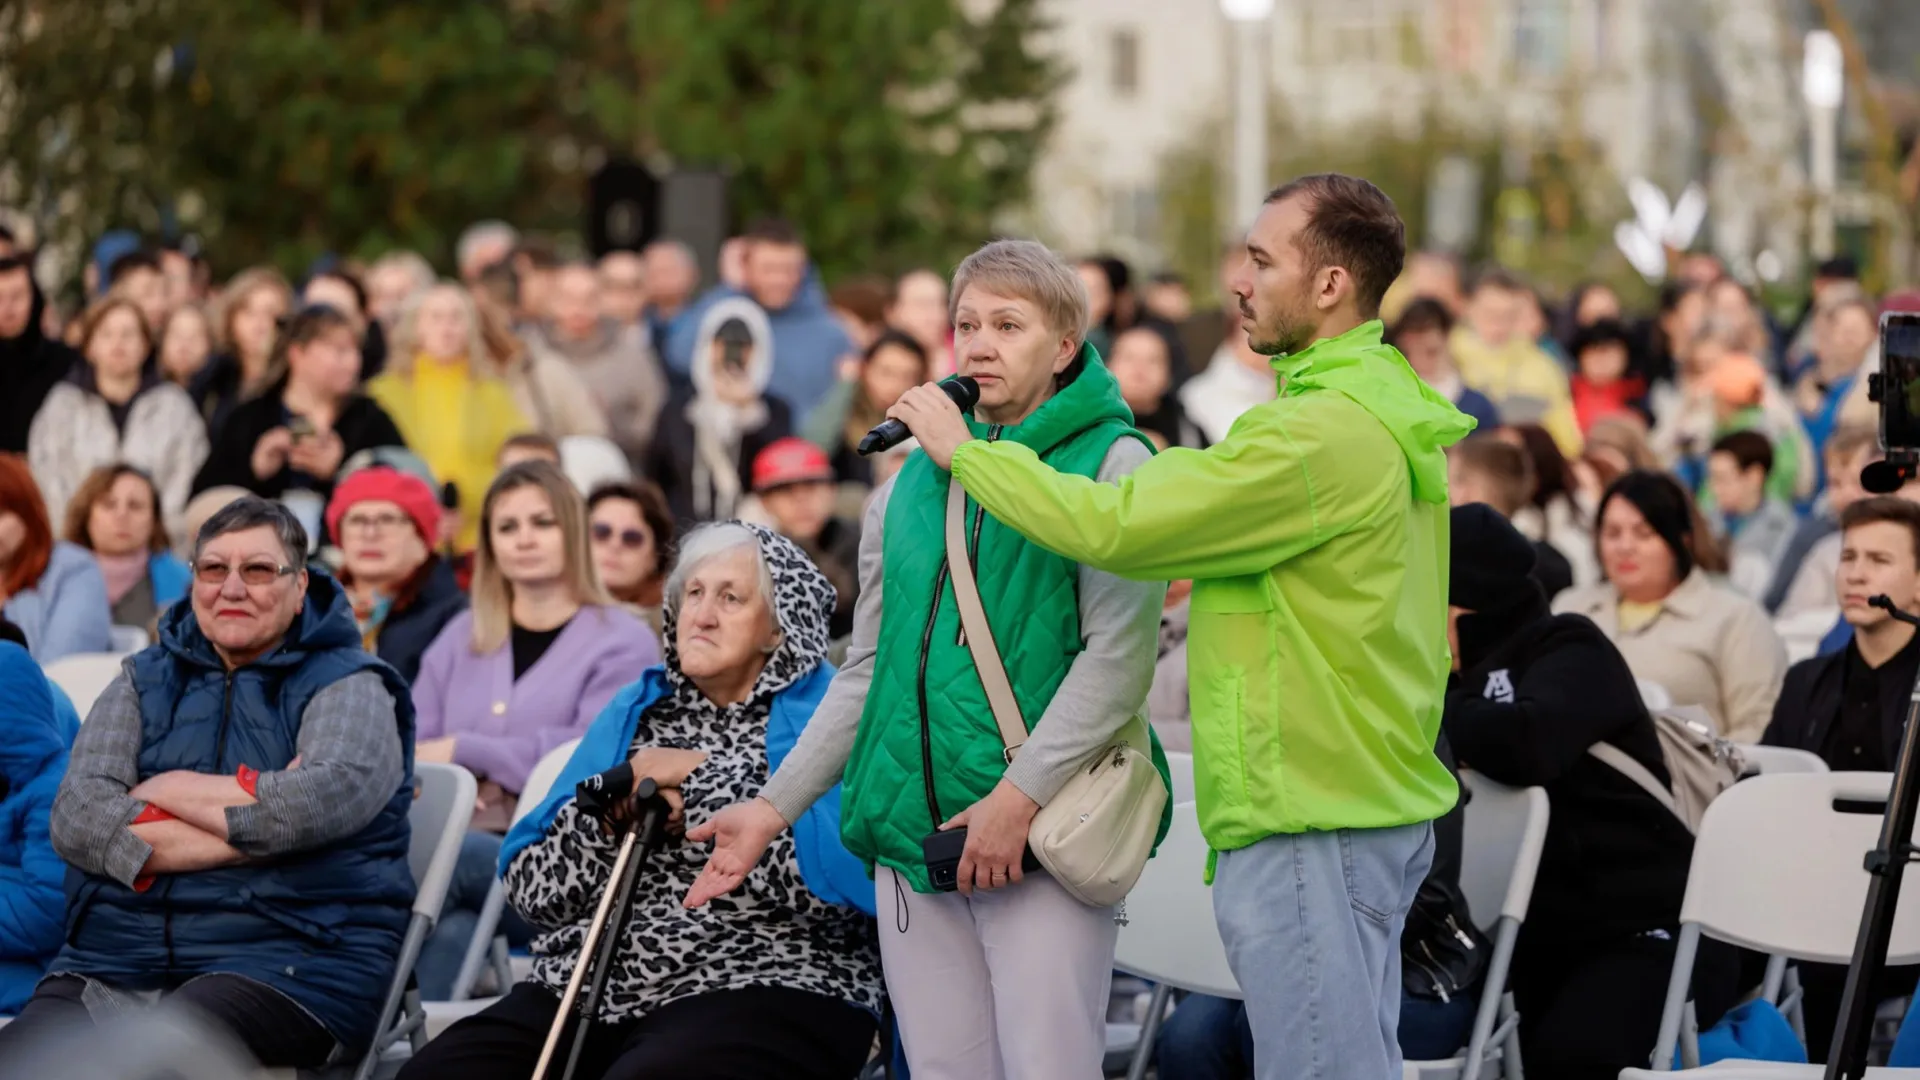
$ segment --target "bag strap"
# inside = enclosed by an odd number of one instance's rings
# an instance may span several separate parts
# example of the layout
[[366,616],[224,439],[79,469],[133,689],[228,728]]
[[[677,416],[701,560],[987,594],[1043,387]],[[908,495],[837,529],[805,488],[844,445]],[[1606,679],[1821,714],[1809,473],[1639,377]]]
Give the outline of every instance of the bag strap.
[[984,610],[966,540],[966,496],[961,484],[950,480],[945,533],[947,560],[963,634],[1005,745],[1004,759],[1010,764],[1028,734]]
[[1606,742],[1596,742],[1588,748],[1588,753],[1623,775],[1645,791],[1684,824],[1685,820],[1678,807],[1670,790],[1659,782],[1656,776],[1642,764],[1623,751]]

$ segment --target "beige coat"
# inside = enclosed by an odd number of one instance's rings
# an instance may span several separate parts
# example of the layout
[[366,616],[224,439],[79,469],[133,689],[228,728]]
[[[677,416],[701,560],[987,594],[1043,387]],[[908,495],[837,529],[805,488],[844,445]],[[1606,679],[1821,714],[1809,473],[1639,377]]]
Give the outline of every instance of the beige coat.
[[502,375],[522,413],[542,432],[557,440],[576,435],[608,436],[607,417],[587,386],[567,361],[544,351],[527,350],[507,364]]
[[1663,601],[1661,613],[1636,632],[1622,633],[1617,620],[1618,595],[1608,582],[1567,590],[1553,602],[1555,612],[1587,615],[1617,645],[1638,680],[1660,684],[1678,705],[1700,705],[1716,720],[1722,735],[1736,742],[1757,743],[1766,729],[1788,665],[1784,646],[1761,607],[1697,570]]

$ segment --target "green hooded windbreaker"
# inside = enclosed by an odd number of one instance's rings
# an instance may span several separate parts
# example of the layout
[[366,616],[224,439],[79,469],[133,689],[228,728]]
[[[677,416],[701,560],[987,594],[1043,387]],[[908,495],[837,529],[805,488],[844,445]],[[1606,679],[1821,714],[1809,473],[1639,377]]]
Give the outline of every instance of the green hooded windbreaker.
[[1281,396],[1242,415],[1224,441],[1204,451],[1170,448],[1112,486],[1055,472],[1019,443],[968,441],[954,454],[953,475],[994,518],[1065,557],[1135,580],[1194,579],[1188,648],[1198,815],[1203,834],[1217,851],[1241,848],[1277,833],[1398,826],[1435,819],[1456,804],[1457,787],[1434,753],[1450,661],[1447,647],[1448,505],[1444,448],[1470,433],[1475,423],[1420,380],[1383,338],[1378,320],[1274,361]]

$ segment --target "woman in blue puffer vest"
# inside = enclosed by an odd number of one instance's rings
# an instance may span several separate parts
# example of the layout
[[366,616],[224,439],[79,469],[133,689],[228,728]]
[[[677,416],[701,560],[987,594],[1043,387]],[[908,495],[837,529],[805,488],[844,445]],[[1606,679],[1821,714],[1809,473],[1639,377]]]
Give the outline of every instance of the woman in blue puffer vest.
[[65,901],[62,885],[66,868],[49,840],[49,816],[79,722],[70,703],[48,683],[19,640],[17,627],[0,623],[0,685],[7,689],[0,697],[0,1016],[15,1014],[26,1001],[61,944]]

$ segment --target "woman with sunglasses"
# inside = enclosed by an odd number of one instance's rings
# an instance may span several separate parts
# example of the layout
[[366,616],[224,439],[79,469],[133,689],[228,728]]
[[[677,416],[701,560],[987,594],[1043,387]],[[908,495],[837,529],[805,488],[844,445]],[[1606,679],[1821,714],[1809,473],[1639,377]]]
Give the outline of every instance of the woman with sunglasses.
[[349,317],[333,308],[315,305],[303,308],[285,320],[274,341],[261,392],[236,406],[215,438],[215,449],[193,482],[195,493],[219,486],[237,486],[268,499],[279,499],[292,490],[308,490],[324,498],[331,493],[340,464],[363,449],[406,444],[392,419],[374,400],[358,392],[362,359],[358,331]]
[[603,585],[614,599],[634,610],[659,633],[662,627],[664,584],[675,563],[675,525],[664,496],[655,485],[641,480],[635,483],[609,483],[596,487],[587,501],[593,556]]
[[325,516],[327,528],[343,558],[338,578],[349,597],[365,648],[393,666],[410,684],[416,680],[425,651],[451,619],[468,605],[449,564],[434,552],[442,512],[432,488],[420,478],[384,465],[354,470],[336,486]]
[[[412,690],[417,717],[416,759],[460,764],[480,778],[480,804],[459,858],[440,922],[422,953],[416,973],[425,999],[447,999],[482,906],[493,883],[502,838],[529,773],[546,753],[581,735],[616,692],[661,658],[658,635],[608,597],[594,568],[585,503],[560,469],[544,461],[527,461],[504,469],[486,492],[481,508],[470,609],[450,620],[425,654]],[[501,924],[510,941],[530,939],[531,930],[511,919]]]

